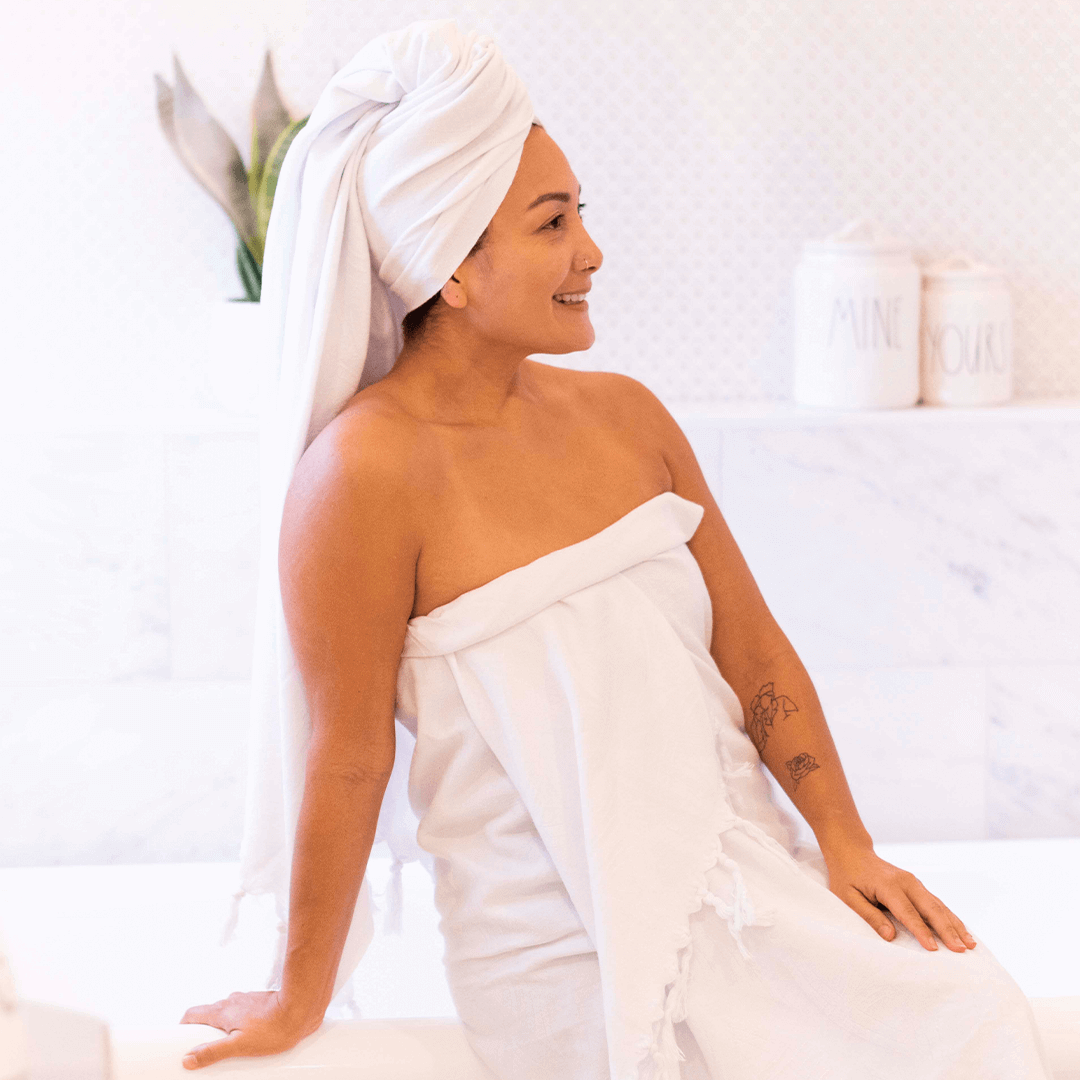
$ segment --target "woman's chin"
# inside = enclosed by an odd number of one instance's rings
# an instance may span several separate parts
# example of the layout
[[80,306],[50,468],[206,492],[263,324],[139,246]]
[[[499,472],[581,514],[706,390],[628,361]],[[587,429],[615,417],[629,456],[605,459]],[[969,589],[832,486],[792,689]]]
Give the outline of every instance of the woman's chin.
[[551,348],[547,350],[552,355],[572,352],[585,351],[593,345],[595,340],[595,331],[591,324],[587,322],[574,333],[565,333],[558,336],[559,348]]

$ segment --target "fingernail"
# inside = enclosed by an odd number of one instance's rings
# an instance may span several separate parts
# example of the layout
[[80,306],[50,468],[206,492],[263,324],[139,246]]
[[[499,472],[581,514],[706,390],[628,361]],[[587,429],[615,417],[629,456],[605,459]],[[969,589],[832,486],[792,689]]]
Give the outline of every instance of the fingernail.
[[198,1063],[194,1054],[186,1054],[183,1059],[183,1065],[189,1068],[193,1067]]
[[890,928],[886,926],[879,927],[879,932],[884,938],[888,939],[890,935]]
[[937,950],[938,948],[937,942],[932,940],[930,944],[930,948],[933,950]]

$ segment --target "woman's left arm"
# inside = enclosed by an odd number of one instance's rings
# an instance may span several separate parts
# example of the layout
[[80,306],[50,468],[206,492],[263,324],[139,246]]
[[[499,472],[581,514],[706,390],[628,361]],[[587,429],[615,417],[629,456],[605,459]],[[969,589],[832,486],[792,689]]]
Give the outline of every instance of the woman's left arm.
[[704,507],[702,520],[687,546],[700,567],[713,607],[711,654],[743,706],[746,730],[761,758],[813,830],[829,871],[829,888],[888,940],[896,931],[884,911],[888,910],[928,949],[937,949],[930,926],[953,951],[975,946],[962,922],[912,874],[876,856],[871,838],[858,813],[814,687],[800,659],[772,615],[712,495],[687,438],[660,400],[638,380],[616,373],[604,373],[608,393],[618,395],[625,423],[640,443],[652,446],[662,456],[675,493]]
[[747,732],[760,756],[814,832],[829,872],[829,890],[846,902],[887,940],[896,933],[884,910],[890,911],[929,951],[937,948],[931,928],[949,948],[959,952],[976,946],[960,919],[912,875],[875,855],[871,838],[858,813],[815,688],[791,644],[783,644],[773,652],[734,670],[720,668],[743,705]]

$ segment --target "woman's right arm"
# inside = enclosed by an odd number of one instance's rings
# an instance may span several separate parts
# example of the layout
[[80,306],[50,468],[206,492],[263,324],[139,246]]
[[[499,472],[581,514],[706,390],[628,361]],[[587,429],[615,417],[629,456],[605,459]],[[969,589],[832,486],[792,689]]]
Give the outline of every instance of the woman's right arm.
[[284,613],[312,721],[304,787],[295,839],[290,888],[288,937],[280,991],[235,995],[215,1005],[189,1009],[182,1021],[217,1025],[232,1034],[195,1050],[195,1068],[229,1056],[279,1053],[316,1030],[322,1023],[374,838],[379,811],[395,755],[394,703],[400,658],[413,604],[420,531],[414,513],[416,485],[408,464],[414,450],[386,420],[357,413],[328,425],[300,459],[286,497],[279,544],[279,572]]

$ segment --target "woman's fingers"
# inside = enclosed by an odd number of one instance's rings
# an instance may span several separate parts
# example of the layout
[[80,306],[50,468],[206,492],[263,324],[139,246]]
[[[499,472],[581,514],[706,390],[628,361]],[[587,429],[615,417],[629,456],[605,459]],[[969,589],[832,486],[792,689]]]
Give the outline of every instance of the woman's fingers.
[[227,998],[209,1005],[194,1006],[185,1012],[180,1023],[197,1023],[216,1027],[227,1033],[225,1038],[195,1046],[183,1059],[182,1065],[189,1070],[203,1067],[228,1057],[273,1055],[292,1048],[314,1028],[300,1026],[282,1009],[277,991],[235,992]]
[[959,919],[935,896],[930,893],[916,877],[909,886],[908,893],[912,902],[922,915],[933,927],[943,942],[955,951],[963,951],[968,947],[974,947],[974,942]]
[[860,915],[886,940],[891,940],[895,933],[894,926],[885,913],[878,907],[866,899],[862,892],[852,885],[841,898]]
[[[911,875],[909,880],[893,884],[880,898],[892,912],[929,951],[937,949],[933,931],[952,951],[963,952],[968,946],[961,936],[961,930],[966,933],[961,923],[959,931],[955,924],[959,922],[950,910],[935,896],[926,889],[918,879]],[[970,939],[971,947],[975,940]]]
[[220,1039],[196,1046],[185,1055],[182,1062],[184,1068],[191,1069],[201,1068],[228,1057],[241,1056],[245,1053],[244,1041],[245,1035],[240,1029]]
[[189,1023],[220,1027],[225,1030],[219,1022],[222,1002],[210,1004],[194,1006],[187,1009],[179,1023]]

